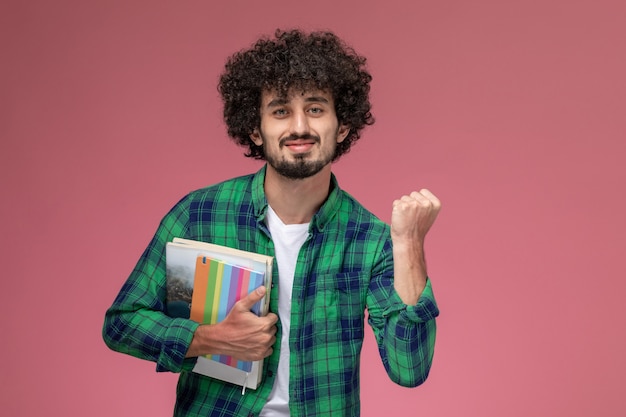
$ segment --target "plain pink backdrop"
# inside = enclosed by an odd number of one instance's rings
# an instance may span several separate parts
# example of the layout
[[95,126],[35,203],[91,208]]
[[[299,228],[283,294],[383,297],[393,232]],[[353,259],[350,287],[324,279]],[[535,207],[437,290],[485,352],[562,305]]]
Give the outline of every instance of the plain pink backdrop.
[[215,83],[227,56],[277,28],[333,29],[368,58],[373,77],[373,111],[377,120],[352,151],[335,166],[341,185],[387,222],[392,200],[416,188],[429,187],[443,200],[444,208],[427,244],[430,271],[441,312],[434,365],[429,380],[416,390],[394,386],[385,375],[369,331],[363,353],[362,388],[363,417],[421,415],[433,417],[626,416],[625,214],[626,158],[626,5],[622,0],[522,1],[264,1],[3,1],[0,7],[0,163],[2,190],[0,254],[3,266],[0,318],[2,333],[0,411],[5,416],[168,416],[172,413],[176,375],[155,373],[153,364],[108,351],[101,339],[102,317],[166,211],[187,191],[257,169],[225,135]]

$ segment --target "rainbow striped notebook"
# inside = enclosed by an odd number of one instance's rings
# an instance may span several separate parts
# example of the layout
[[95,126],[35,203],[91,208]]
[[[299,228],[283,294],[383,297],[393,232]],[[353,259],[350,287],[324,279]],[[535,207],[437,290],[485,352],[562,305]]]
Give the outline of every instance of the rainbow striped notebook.
[[[265,271],[257,271],[231,264],[206,256],[200,255],[196,260],[190,318],[195,321],[205,324],[215,324],[225,319],[235,303],[246,296],[251,292],[264,284]],[[237,368],[250,373],[252,366],[252,362],[238,360],[226,355],[212,355],[207,358]],[[262,314],[260,301],[253,306],[252,311],[258,315]]]
[[[176,238],[166,246],[166,268],[167,289],[166,310],[168,315],[174,317],[189,318],[200,323],[213,324],[223,320],[236,302],[261,285],[271,288],[273,257],[223,246],[190,240]],[[206,357],[198,357],[193,371],[247,388],[256,389],[262,378],[263,361],[238,361],[226,355],[210,355]],[[260,316],[267,314],[269,307],[269,291],[265,297],[250,310]]]

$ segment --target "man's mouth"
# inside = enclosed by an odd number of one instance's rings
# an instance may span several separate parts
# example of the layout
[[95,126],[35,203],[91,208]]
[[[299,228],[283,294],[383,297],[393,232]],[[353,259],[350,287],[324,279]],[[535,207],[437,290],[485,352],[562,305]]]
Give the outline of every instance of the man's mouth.
[[289,141],[284,144],[287,148],[293,152],[299,153],[303,152],[307,152],[315,145],[315,141],[311,140],[297,140],[295,141]]
[[316,137],[296,138],[289,137],[282,140],[281,143],[282,146],[286,147],[293,152],[299,153],[303,152],[307,152],[319,141]]

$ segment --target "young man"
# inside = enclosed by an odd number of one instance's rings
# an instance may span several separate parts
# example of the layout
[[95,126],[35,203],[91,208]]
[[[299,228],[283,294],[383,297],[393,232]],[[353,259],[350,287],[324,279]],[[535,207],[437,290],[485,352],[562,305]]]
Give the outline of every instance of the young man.
[[[261,39],[250,49],[231,56],[219,84],[229,136],[248,149],[247,156],[267,161],[259,172],[195,191],[183,198],[163,219],[155,235],[105,317],[103,337],[110,348],[156,362],[158,371],[180,372],[175,416],[356,416],[360,414],[359,369],[366,308],[377,341],[382,361],[392,381],[405,386],[417,386],[426,379],[432,362],[438,311],[427,275],[423,249],[425,236],[436,218],[441,204],[429,190],[414,191],[393,202],[391,226],[384,224],[339,188],[330,164],[348,151],[364,127],[373,123],[368,95],[371,77],[365,69],[365,60],[331,33],[277,32],[274,39]],[[271,290],[270,314],[259,318],[249,310],[268,290],[262,287],[238,303],[222,323],[207,326],[185,319],[168,317],[165,310],[165,245],[175,237],[194,239],[275,256],[277,268]],[[242,395],[241,388],[191,372],[195,356],[218,353],[249,361],[266,358],[261,386]]]

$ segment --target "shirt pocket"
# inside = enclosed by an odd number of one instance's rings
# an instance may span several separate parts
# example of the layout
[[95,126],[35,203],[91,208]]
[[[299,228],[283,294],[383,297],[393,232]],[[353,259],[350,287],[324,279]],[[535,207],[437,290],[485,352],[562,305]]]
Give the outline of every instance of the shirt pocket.
[[364,335],[364,315],[368,276],[364,272],[342,272],[327,277],[322,283],[318,283],[315,299],[311,313],[311,322],[313,326],[313,333],[315,340],[331,345],[337,342],[345,343],[350,342],[360,344]]

